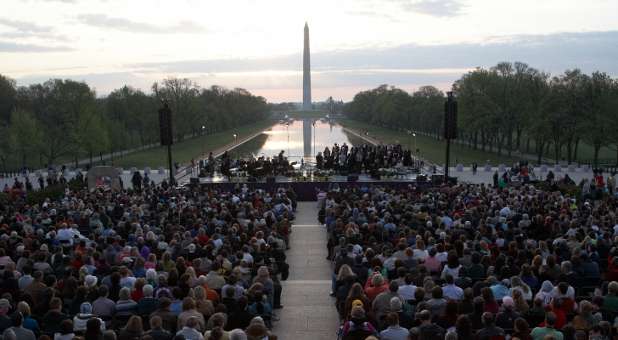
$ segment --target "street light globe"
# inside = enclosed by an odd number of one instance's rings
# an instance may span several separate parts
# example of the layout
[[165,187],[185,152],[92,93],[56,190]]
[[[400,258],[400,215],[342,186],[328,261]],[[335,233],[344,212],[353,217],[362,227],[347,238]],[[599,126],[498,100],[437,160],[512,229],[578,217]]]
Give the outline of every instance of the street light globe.
[[203,124],[202,127],[201,127],[203,131],[205,128],[205,126]]
[[416,137],[416,133],[412,133],[413,136]]

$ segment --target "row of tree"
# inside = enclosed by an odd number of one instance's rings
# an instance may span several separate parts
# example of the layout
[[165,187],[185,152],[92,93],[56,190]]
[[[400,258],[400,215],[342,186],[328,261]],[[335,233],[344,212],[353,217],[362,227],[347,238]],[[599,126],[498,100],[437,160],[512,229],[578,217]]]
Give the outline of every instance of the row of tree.
[[[546,157],[570,163],[582,158],[577,154],[584,143],[592,147],[594,164],[598,164],[600,148],[609,147],[618,148],[618,79],[612,79],[607,73],[597,72],[587,75],[578,70],[568,70],[555,77],[520,62],[511,63],[504,62],[488,69],[478,68],[465,74],[453,84],[453,91],[459,103],[458,126],[460,141],[471,148],[511,155],[516,152],[535,155],[539,164]],[[426,86],[411,94],[397,88],[383,85],[375,89],[358,93],[351,102],[346,104],[344,111],[351,118],[384,126],[421,131],[442,138],[445,94],[434,87]]]
[[217,86],[201,88],[189,79],[169,78],[153,84],[151,95],[127,86],[115,90],[105,97],[97,97],[95,92],[87,83],[70,80],[52,79],[40,84],[18,87],[13,79],[0,75],[0,160],[4,171],[17,169],[27,166],[34,168],[87,158],[91,160],[96,156],[159,143],[158,112],[162,100],[167,100],[172,108],[174,135],[178,141],[191,136],[216,132],[265,119],[269,114],[269,107],[264,98],[255,96],[243,89],[238,88],[230,90]]

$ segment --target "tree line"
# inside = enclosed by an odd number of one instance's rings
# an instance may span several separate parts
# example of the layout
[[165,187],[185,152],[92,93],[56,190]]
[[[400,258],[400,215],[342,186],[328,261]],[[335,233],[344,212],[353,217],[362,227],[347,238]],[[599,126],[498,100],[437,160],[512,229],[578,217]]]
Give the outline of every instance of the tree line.
[[4,171],[14,171],[24,167],[37,168],[61,163],[71,163],[86,158],[92,159],[103,154],[112,154],[123,150],[155,144],[159,142],[158,111],[163,100],[167,100],[172,110],[174,137],[178,142],[188,137],[217,132],[268,118],[270,108],[265,99],[240,88],[228,89],[218,86],[203,88],[189,79],[169,78],[152,84],[152,95],[126,85],[103,97],[97,97],[95,92],[88,84],[68,79],[51,79],[43,83],[26,86],[17,86],[15,81],[0,74],[0,165]]
[[[593,163],[598,164],[600,150],[604,147],[616,149],[616,160],[618,164],[618,79],[614,79],[606,73],[598,71],[588,75],[578,69],[568,70],[562,74],[553,76],[521,62],[502,62],[491,68],[478,68],[465,74],[453,84],[452,89],[458,101],[458,129],[459,141],[470,148],[510,155],[524,153],[534,155],[539,164],[544,158],[571,163],[581,159],[580,151],[584,143],[593,149]],[[358,93],[353,100],[345,105],[344,112],[351,118],[382,126],[423,132],[438,138],[442,137],[445,94],[433,86],[425,86],[410,94],[393,86],[383,85],[374,89]]]

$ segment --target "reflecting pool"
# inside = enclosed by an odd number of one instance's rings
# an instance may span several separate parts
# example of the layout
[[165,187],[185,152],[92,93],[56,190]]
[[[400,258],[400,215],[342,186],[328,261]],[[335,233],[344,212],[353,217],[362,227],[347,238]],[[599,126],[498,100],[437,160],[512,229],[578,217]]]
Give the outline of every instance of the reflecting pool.
[[282,151],[291,161],[300,161],[301,158],[307,161],[312,161],[317,153],[323,151],[326,146],[330,148],[336,143],[340,145],[344,143],[351,145],[358,145],[363,144],[362,139],[343,130],[340,125],[331,121],[310,119],[300,119],[276,124],[253,139],[229,151],[234,157],[261,157],[259,156],[272,157],[277,155]]

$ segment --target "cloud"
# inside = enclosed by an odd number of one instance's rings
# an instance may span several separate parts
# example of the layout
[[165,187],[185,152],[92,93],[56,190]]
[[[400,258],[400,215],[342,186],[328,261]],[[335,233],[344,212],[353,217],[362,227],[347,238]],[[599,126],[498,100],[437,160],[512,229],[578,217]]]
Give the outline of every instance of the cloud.
[[[615,62],[618,58],[618,31],[606,32],[562,33],[546,35],[519,35],[489,38],[482,43],[464,43],[437,45],[427,45],[409,44],[386,48],[367,47],[359,49],[327,51],[312,54],[312,71],[347,70],[376,70],[463,69],[492,66],[501,61],[522,61],[542,70],[557,73],[569,68],[579,67],[588,72],[598,69],[618,75],[618,66]],[[138,69],[142,72],[172,73],[208,73],[301,70],[302,60],[300,53],[269,58],[240,59],[191,60],[157,63],[144,63],[125,65],[130,68]]]
[[0,41],[0,53],[32,53],[55,52],[63,52],[72,51],[72,49],[68,47],[64,46],[46,46],[34,44],[24,44],[4,41]]
[[[522,61],[538,69],[556,75],[573,68],[580,68],[583,72],[590,73],[598,70],[606,72],[614,77],[618,75],[618,31],[603,32],[565,33],[545,35],[523,35],[492,37],[481,43],[466,43],[435,45],[410,44],[386,48],[369,47],[350,50],[325,51],[312,54],[312,82],[315,93],[327,93],[329,89],[337,89],[346,101],[360,90],[372,88],[385,83],[411,90],[423,85],[434,85],[446,90],[468,70],[478,67],[491,67],[502,61]],[[124,64],[108,72],[92,73],[70,70],[51,71],[14,78],[21,84],[43,81],[52,77],[66,77],[85,81],[96,88],[100,95],[127,84],[148,92],[151,84],[168,76],[187,77],[206,87],[216,84],[231,88],[240,87],[266,95],[271,100],[296,100],[301,97],[302,71],[302,56],[297,54],[265,58],[241,59],[192,60],[152,63]]]
[[5,26],[14,30],[6,32],[2,32],[2,37],[6,39],[18,39],[37,38],[41,39],[66,42],[70,40],[66,35],[56,34],[54,31],[53,27],[49,26],[40,25],[26,21],[14,20],[4,18],[0,18],[0,26]]
[[190,21],[182,21],[170,26],[166,26],[135,21],[124,18],[108,16],[104,14],[82,14],[76,18],[82,23],[90,26],[108,29],[112,29],[129,32],[160,34],[196,33],[200,33],[205,31],[205,28],[194,22]]
[[461,14],[463,7],[464,7],[460,0],[387,0],[400,6],[403,10],[417,13],[437,17],[453,17]]
[[48,26],[44,26],[29,22],[24,21],[14,20],[4,18],[0,18],[0,25],[6,26],[14,29],[21,32],[30,33],[34,33],[51,32],[53,27]]

